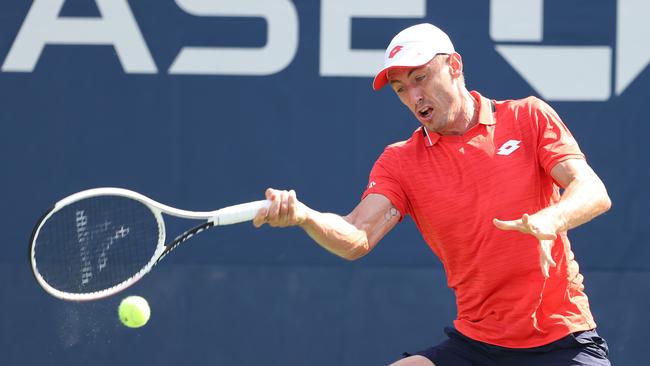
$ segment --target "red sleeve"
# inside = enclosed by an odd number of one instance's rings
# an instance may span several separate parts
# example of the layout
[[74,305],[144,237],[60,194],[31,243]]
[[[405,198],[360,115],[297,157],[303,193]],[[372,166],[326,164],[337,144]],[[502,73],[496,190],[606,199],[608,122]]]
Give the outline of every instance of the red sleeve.
[[581,151],[576,141],[557,113],[547,104],[541,100],[535,98],[532,104],[531,116],[533,124],[535,124],[538,132],[538,144],[537,151],[540,165],[549,176],[551,171],[555,165],[563,161],[574,158],[585,159],[584,155]]
[[368,194],[379,194],[388,198],[395,207],[401,214],[400,221],[409,213],[408,207],[409,207],[407,198],[400,181],[400,165],[399,158],[394,149],[389,146],[384,151],[375,163],[371,171],[368,184],[366,189],[362,196],[362,201]]

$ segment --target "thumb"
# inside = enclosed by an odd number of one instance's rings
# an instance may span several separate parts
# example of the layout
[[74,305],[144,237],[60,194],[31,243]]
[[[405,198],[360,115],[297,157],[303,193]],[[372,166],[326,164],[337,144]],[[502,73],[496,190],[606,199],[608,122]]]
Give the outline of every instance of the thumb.
[[516,221],[505,221],[495,218],[493,219],[493,223],[498,229],[505,230],[518,230],[518,226]]
[[258,228],[262,226],[262,225],[266,223],[266,219],[268,214],[268,208],[264,207],[259,209],[255,217],[254,216],[253,223],[254,227]]

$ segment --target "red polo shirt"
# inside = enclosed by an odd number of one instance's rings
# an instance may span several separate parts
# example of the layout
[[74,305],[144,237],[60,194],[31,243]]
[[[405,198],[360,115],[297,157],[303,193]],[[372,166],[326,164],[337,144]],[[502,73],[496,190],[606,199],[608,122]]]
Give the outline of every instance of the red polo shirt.
[[388,146],[376,162],[371,172],[369,185],[363,196],[374,193],[386,196],[403,216],[411,215],[427,244],[443,263],[449,287],[454,290],[457,301],[457,318],[454,322],[456,329],[475,340],[510,348],[530,348],[553,342],[573,332],[590,329],[596,326],[591,314],[581,275],[566,233],[559,234],[551,253],[557,264],[546,281],[540,269],[537,239],[531,235],[497,229],[492,222],[493,217],[505,220],[519,219],[525,213],[534,213],[560,200],[559,188],[549,173],[557,163],[568,159],[584,157],[573,137],[552,108],[534,96],[522,100],[490,101],[472,91],[472,96],[480,102],[479,123],[463,135],[440,135],[418,128],[408,140]]

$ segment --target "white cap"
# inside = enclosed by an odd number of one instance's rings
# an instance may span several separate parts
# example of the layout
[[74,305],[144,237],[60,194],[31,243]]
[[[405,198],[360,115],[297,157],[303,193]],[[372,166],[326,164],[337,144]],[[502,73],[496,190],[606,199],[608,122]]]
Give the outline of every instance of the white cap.
[[386,50],[384,58],[384,66],[376,75],[373,82],[373,90],[379,90],[388,82],[386,74],[389,69],[399,67],[418,67],[425,64],[438,54],[451,54],[455,52],[453,45],[447,34],[432,24],[424,23],[406,28],[397,34],[392,40]]

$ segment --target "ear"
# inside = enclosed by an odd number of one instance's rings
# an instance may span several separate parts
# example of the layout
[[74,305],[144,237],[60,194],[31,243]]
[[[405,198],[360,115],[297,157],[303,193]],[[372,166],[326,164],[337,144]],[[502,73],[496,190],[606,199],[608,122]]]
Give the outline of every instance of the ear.
[[450,70],[450,71],[452,78],[458,78],[462,76],[463,74],[463,64],[461,55],[455,52],[451,54],[450,54],[448,59],[448,63]]

